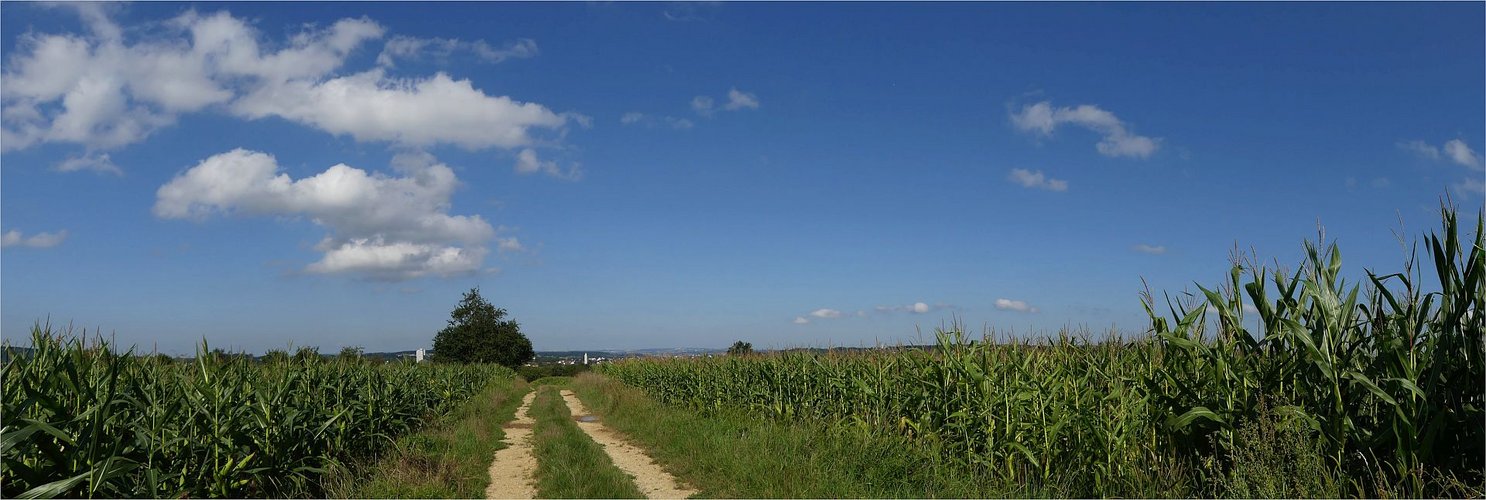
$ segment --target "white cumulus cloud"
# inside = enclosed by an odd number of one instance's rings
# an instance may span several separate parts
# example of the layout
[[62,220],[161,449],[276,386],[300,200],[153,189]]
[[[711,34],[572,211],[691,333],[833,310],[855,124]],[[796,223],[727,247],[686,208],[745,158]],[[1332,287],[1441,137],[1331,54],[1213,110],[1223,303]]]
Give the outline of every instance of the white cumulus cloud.
[[1025,302],[1020,300],[1014,300],[1002,298],[998,298],[994,304],[997,309],[1021,312],[1034,313],[1038,313],[1038,308],[1030,306]]
[[236,94],[234,86],[278,82],[299,78],[317,78],[339,67],[351,50],[365,40],[382,36],[383,27],[367,19],[342,19],[326,29],[309,29],[292,36],[282,49],[271,53],[261,53],[255,32],[242,21],[223,13],[203,17],[192,11],[165,22],[151,24],[157,31],[131,44],[123,38],[124,28],[113,23],[103,9],[81,4],[77,7],[90,28],[86,34],[26,34],[18,42],[17,53],[3,71],[3,137],[5,150],[23,149],[38,143],[75,143],[93,150],[107,150],[138,142],[159,128],[173,124],[178,115],[229,102]]
[[484,92],[471,81],[442,73],[401,79],[386,73],[397,59],[465,51],[491,62],[537,55],[536,42],[524,38],[498,48],[486,43],[393,36],[380,55],[381,66],[362,71],[341,72],[351,54],[387,34],[384,26],[368,18],[343,18],[325,27],[304,27],[278,41],[266,39],[250,22],[223,11],[203,14],[192,10],[167,20],[120,27],[109,18],[109,10],[96,4],[69,4],[80,13],[89,29],[82,33],[21,35],[0,76],[0,149],[19,150],[47,142],[83,145],[89,154],[58,166],[58,170],[109,170],[95,154],[142,141],[158,129],[174,124],[182,114],[215,110],[249,120],[276,117],[362,142],[380,142],[416,147],[449,144],[471,150],[532,148],[560,141],[571,122],[585,127],[592,122],[579,113],[559,113],[538,104]]
[[1097,151],[1105,156],[1118,157],[1149,158],[1160,146],[1161,139],[1138,135],[1130,131],[1128,124],[1117,118],[1114,114],[1093,105],[1054,108],[1048,100],[1026,105],[1019,110],[1011,113],[1010,118],[1014,126],[1023,131],[1045,136],[1051,135],[1059,125],[1072,124],[1098,133],[1103,137],[1096,145]]
[[315,273],[353,273],[377,279],[398,280],[429,276],[449,276],[478,271],[496,230],[479,216],[448,215],[449,200],[458,183],[452,170],[428,154],[404,154],[394,159],[393,166],[402,176],[388,176],[338,164],[315,176],[295,180],[280,172],[275,157],[264,153],[239,149],[207,158],[159,188],[153,212],[160,218],[203,220],[215,214],[275,216],[302,216],[325,228],[329,233],[315,248],[325,256],[305,269]]
[[349,135],[360,142],[383,141],[416,146],[452,144],[471,150],[497,147],[510,149],[531,145],[535,142],[530,130],[534,128],[558,129],[565,125],[567,118],[538,104],[520,102],[504,96],[490,96],[476,89],[470,80],[455,80],[442,73],[423,79],[397,79],[387,77],[381,68],[320,82],[295,81],[249,93],[233,104],[232,110],[242,117],[253,119],[275,116],[307,125],[338,135]]
[[802,316],[797,316],[793,321],[794,324],[807,324],[811,321],[810,320]]
[[1067,190],[1069,184],[1064,180],[1054,179],[1045,175],[1039,170],[1034,172],[1026,169],[1012,169],[1008,176],[1008,180],[1028,188],[1043,189],[1056,192],[1063,192]]
[[4,233],[0,238],[0,247],[17,247],[40,248],[48,248],[56,246],[62,243],[68,235],[68,231],[64,230],[53,233],[42,232],[27,236],[18,230],[11,230]]

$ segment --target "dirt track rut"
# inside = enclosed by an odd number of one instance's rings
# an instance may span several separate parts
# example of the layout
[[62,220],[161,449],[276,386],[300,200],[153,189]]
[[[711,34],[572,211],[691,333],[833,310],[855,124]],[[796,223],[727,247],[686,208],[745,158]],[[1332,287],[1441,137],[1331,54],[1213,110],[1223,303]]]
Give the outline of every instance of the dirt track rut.
[[533,453],[532,439],[534,420],[529,414],[529,409],[537,391],[532,391],[526,394],[514,420],[504,427],[506,448],[497,451],[494,459],[489,468],[491,482],[485,493],[487,499],[521,498],[525,499],[536,498],[535,477],[537,461]]
[[[602,446],[617,468],[632,476],[638,489],[648,498],[686,498],[698,492],[686,487],[654,461],[644,450],[625,441],[622,435],[599,422],[586,422],[579,420],[576,425]],[[574,417],[592,415],[572,391],[564,390],[560,393]]]

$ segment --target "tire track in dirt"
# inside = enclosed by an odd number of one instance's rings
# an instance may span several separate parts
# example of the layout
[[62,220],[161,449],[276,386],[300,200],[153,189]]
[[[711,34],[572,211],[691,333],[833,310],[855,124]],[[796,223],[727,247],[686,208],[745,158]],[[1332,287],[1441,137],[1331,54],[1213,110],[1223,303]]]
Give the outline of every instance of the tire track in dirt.
[[[684,486],[673,476],[660,467],[644,450],[629,443],[619,433],[596,421],[588,422],[579,419],[576,424],[597,443],[602,446],[616,467],[633,477],[637,487],[648,498],[686,498],[699,492]],[[562,390],[561,395],[575,418],[592,415],[571,390]]]
[[486,499],[498,499],[515,498],[530,499],[536,497],[535,475],[537,461],[533,453],[532,439],[534,420],[529,414],[531,404],[537,392],[533,390],[525,395],[513,421],[504,426],[506,448],[497,451],[489,469],[490,483],[485,492]]

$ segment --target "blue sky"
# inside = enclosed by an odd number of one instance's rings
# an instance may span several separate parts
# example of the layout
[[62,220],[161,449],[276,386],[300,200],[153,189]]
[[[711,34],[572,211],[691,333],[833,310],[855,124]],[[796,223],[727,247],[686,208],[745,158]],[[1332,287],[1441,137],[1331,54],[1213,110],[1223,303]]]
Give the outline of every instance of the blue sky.
[[255,352],[289,345],[400,350],[428,346],[464,290],[474,287],[520,322],[539,350],[727,345],[740,338],[762,348],[912,341],[957,317],[975,329],[1047,333],[1066,326],[1137,333],[1147,327],[1137,298],[1143,276],[1158,293],[1221,281],[1235,244],[1292,267],[1319,220],[1340,244],[1349,269],[1399,269],[1404,256],[1391,230],[1415,235],[1436,225],[1438,200],[1447,192],[1468,211],[1481,206],[1486,39],[1482,3],[1007,4],[255,3],[7,4],[0,19],[3,36],[0,329],[18,341],[39,318],[113,332],[119,342],[187,354],[199,340]]

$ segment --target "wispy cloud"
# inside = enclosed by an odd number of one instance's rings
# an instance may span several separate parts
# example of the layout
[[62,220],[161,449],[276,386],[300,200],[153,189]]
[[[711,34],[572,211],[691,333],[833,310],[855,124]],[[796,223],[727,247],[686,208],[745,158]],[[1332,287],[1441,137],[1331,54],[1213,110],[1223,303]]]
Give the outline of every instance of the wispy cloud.
[[527,148],[518,153],[515,171],[520,174],[528,174],[540,172],[547,175],[561,180],[574,181],[580,180],[585,176],[580,164],[572,164],[567,169],[563,169],[554,161],[545,161],[539,159],[535,150]]
[[1482,170],[1482,163],[1480,158],[1476,152],[1460,139],[1455,139],[1445,143],[1443,149],[1445,153],[1451,160],[1457,164],[1478,170]]
[[924,302],[916,302],[911,304],[892,306],[880,305],[873,308],[876,311],[882,313],[905,312],[916,314],[924,314],[935,310],[950,309],[956,309],[954,305],[939,303],[931,305]]
[[669,21],[678,22],[690,22],[710,20],[722,2],[706,1],[699,2],[669,2],[662,12],[662,16]]
[[1400,142],[1396,144],[1399,148],[1413,153],[1422,158],[1436,160],[1440,158],[1440,152],[1438,148],[1427,143],[1421,140],[1411,140],[1413,141]]
[[1399,148],[1413,153],[1420,158],[1430,160],[1445,160],[1475,170],[1483,170],[1483,164],[1480,155],[1461,139],[1453,139],[1444,143],[1442,147],[1436,147],[1421,140],[1414,140],[1396,143]]
[[[1384,189],[1392,186],[1392,181],[1385,177],[1376,177],[1367,182],[1367,186],[1373,189]],[[1362,182],[1356,178],[1349,176],[1344,181],[1345,187],[1349,190],[1355,190],[1362,187]]]
[[842,317],[841,311],[827,308],[822,308],[811,312],[809,315],[818,318],[833,319]]
[[691,102],[691,108],[697,113],[705,117],[710,117],[714,111],[715,101],[713,98],[706,96],[695,96]]
[[1008,180],[1028,188],[1042,189],[1057,192],[1065,192],[1068,188],[1068,183],[1064,180],[1054,179],[1043,174],[1040,170],[1036,171],[1032,171],[1024,169],[1012,169],[1008,176]]
[[702,117],[712,117],[718,110],[731,111],[737,111],[747,109],[757,110],[760,106],[760,101],[755,94],[738,90],[737,88],[733,88],[728,91],[727,101],[719,108],[717,104],[717,100],[712,97],[703,95],[695,96],[690,103],[692,110]]
[[40,248],[50,248],[61,244],[68,237],[68,230],[63,230],[52,233],[42,232],[27,236],[18,230],[11,230],[0,236],[0,247],[6,248],[13,247]]
[[526,38],[517,39],[499,47],[493,47],[484,40],[464,41],[456,39],[434,38],[420,38],[405,36],[394,36],[387,41],[377,59],[379,66],[394,67],[397,59],[412,59],[446,61],[455,54],[463,52],[473,54],[481,61],[491,63],[499,63],[509,59],[534,58],[540,52],[534,40]]
[[1002,310],[1030,313],[1037,313],[1038,309],[1021,300],[1014,300],[1002,298],[998,298],[994,304],[997,309]]
[[757,96],[751,93],[742,92],[733,87],[728,94],[729,101],[724,105],[724,109],[731,111],[743,109],[759,109],[759,102]]
[[649,115],[639,112],[628,112],[621,116],[620,121],[622,125],[637,125],[652,128],[658,125],[664,125],[674,129],[683,130],[693,128],[695,124],[689,119],[670,116],[657,116]]
[[1014,126],[1020,130],[1048,137],[1061,125],[1070,124],[1090,130],[1102,135],[1102,139],[1096,145],[1097,151],[1104,156],[1117,157],[1149,158],[1160,147],[1161,139],[1138,135],[1129,130],[1129,125],[1118,118],[1112,113],[1093,105],[1054,108],[1048,100],[1032,104],[1022,105],[1021,109],[1010,113],[1010,118]]
[[87,154],[79,156],[71,156],[54,166],[55,170],[62,172],[89,171],[118,175],[122,175],[124,171],[111,161],[110,154],[104,153],[102,154]]
[[1478,194],[1486,194],[1486,183],[1479,179],[1473,178],[1467,178],[1455,185],[1455,186],[1459,191]]
[[1165,246],[1161,245],[1138,244],[1131,247],[1137,252],[1155,255],[1163,255],[1167,250]]
[[[931,304],[924,302],[916,302],[910,304],[893,306],[881,305],[873,307],[872,311],[882,314],[888,314],[902,312],[913,314],[925,314],[933,311],[947,309],[957,309],[952,305],[940,303]],[[813,319],[839,319],[848,317],[863,318],[869,317],[869,311],[865,309],[858,310],[850,313],[835,309],[822,308],[810,312],[803,316],[797,316],[794,322],[798,324],[804,324],[809,322]]]
[[506,238],[497,238],[497,251],[503,253],[511,252],[514,253],[524,252],[526,249],[520,242],[518,238],[514,237],[510,237]]
[[1444,143],[1442,147],[1436,147],[1421,140],[1414,140],[1397,143],[1398,147],[1411,152],[1421,158],[1433,161],[1446,161],[1464,167],[1470,171],[1468,176],[1452,184],[1452,188],[1459,193],[1472,194],[1483,194],[1483,187],[1482,172],[1486,172],[1486,166],[1483,162],[1480,154],[1461,139],[1453,139]]

